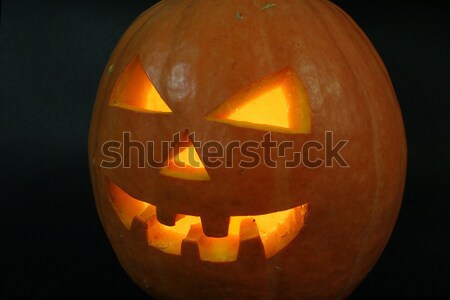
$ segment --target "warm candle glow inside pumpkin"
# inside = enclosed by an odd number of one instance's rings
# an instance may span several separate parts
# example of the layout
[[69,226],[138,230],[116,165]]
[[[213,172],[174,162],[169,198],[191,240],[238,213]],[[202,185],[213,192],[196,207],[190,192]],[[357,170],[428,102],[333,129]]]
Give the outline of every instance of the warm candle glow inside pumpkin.
[[112,205],[118,216],[126,228],[130,230],[135,217],[147,219],[147,239],[148,245],[166,253],[177,255],[181,255],[183,240],[189,240],[197,243],[201,260],[216,262],[229,262],[237,260],[240,241],[246,238],[242,236],[241,232],[243,224],[250,219],[255,222],[263,245],[266,258],[271,257],[283,248],[297,236],[304,223],[305,216],[309,208],[308,203],[291,209],[263,215],[245,216],[231,216],[228,235],[222,238],[206,237],[201,228],[201,220],[199,216],[177,215],[177,220],[174,226],[167,226],[158,222],[156,215],[156,206],[133,198],[117,186],[107,180],[106,182],[109,186],[109,194]]
[[306,90],[295,71],[289,68],[287,68],[275,74],[267,77],[239,92],[221,104],[211,113],[207,117],[208,120],[229,124],[241,127],[294,134],[305,133],[309,133],[311,129],[311,108]]
[[257,96],[256,98],[237,107],[227,116],[228,120],[239,122],[246,122],[254,124],[264,124],[270,126],[285,128],[289,128],[289,118],[287,117],[289,114],[289,102],[285,97],[283,88],[278,86]]
[[171,113],[171,110],[161,97],[149,78],[137,56],[125,69],[118,79],[113,90],[110,101],[110,105],[135,111],[155,113]]
[[181,148],[179,152],[173,156],[168,160],[167,165],[160,170],[160,174],[167,176],[180,179],[200,181],[209,181],[210,178],[201,160],[192,144],[189,145],[189,146]]

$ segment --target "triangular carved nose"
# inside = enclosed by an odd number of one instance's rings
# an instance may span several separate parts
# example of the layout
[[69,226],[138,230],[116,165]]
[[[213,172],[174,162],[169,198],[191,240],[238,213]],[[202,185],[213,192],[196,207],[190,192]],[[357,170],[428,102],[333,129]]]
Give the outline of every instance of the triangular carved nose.
[[190,140],[188,142],[184,143],[175,149],[174,149],[166,162],[164,167],[159,171],[162,175],[174,178],[187,180],[198,181],[209,181],[210,179],[209,175],[195,148]]

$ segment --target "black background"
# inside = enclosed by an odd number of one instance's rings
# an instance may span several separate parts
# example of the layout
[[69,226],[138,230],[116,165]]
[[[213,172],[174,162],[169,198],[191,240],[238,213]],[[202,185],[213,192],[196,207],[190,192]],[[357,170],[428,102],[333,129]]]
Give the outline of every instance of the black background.
[[[98,298],[145,299],[146,295],[130,280],[118,264],[97,216],[88,173],[87,146],[88,130],[92,108],[102,71],[113,48],[121,35],[138,14],[152,5],[151,1],[126,0],[106,1],[36,1],[10,0],[1,2],[0,53],[0,73],[1,203],[0,218],[1,222],[0,269],[5,278],[1,282],[0,292],[2,297],[24,296],[32,298]],[[335,2],[350,14],[371,39],[388,68],[403,112],[408,141],[409,160],[406,188],[401,213],[387,248],[372,271],[352,295],[350,299],[384,298],[407,299],[417,298],[430,299],[450,297],[450,203],[450,125],[450,42],[450,12],[445,1],[336,1]]]

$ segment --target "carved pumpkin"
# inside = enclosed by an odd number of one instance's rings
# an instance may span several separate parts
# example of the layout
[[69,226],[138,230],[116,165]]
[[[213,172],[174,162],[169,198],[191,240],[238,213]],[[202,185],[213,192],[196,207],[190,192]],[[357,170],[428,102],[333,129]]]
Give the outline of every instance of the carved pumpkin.
[[[138,17],[121,39],[111,57],[99,87],[90,130],[89,155],[93,188],[100,218],[120,263],[134,281],[151,295],[165,299],[308,299],[342,298],[347,297],[374,265],[387,242],[397,217],[403,192],[406,163],[406,146],[401,114],[392,85],[384,66],[372,45],[354,22],[336,6],[326,1],[288,0],[269,4],[258,1],[190,1],[176,0],[161,2]],[[250,141],[262,141],[269,131],[274,143],[292,142],[293,148],[278,156],[280,147],[269,150],[277,167],[261,164],[248,168],[242,167],[243,151],[230,151],[221,165],[205,164],[207,156],[193,140],[206,144],[213,141],[221,145]],[[288,156],[311,140],[333,146],[339,139],[348,141],[340,154],[346,159],[347,166],[338,166],[319,146],[312,161],[323,160],[334,164],[327,166],[285,168]],[[117,151],[129,148],[130,152],[121,157],[123,165],[116,167],[103,163],[110,157],[103,146],[111,141],[123,141],[115,146]],[[176,147],[166,151],[160,146],[177,134]],[[148,156],[161,163],[156,167],[147,165]],[[252,154],[267,155],[260,146]],[[151,153],[141,148],[150,143],[153,147]],[[324,140],[331,131],[334,141]],[[140,158],[144,150],[147,160]]]

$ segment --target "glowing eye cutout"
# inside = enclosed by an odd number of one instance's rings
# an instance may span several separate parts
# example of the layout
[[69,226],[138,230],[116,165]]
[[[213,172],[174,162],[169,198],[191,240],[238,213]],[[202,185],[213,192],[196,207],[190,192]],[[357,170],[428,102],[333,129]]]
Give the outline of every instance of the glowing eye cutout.
[[160,174],[170,177],[187,180],[200,181],[209,181],[210,178],[196,150],[191,143],[186,147],[182,147],[178,153],[170,157],[165,167],[160,170]]
[[311,129],[311,108],[306,90],[295,71],[291,68],[286,68],[274,75],[269,76],[252,85],[248,88],[243,90],[221,104],[211,113],[206,116],[207,120],[233,125],[235,126],[293,134],[300,134],[309,133]]
[[141,62],[137,56],[136,58],[132,60],[119,77],[114,87],[110,101],[110,105],[113,106],[140,112],[157,113],[172,113],[172,111],[161,97],[147,75]]

